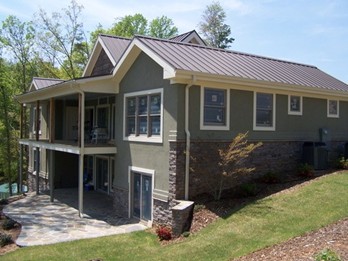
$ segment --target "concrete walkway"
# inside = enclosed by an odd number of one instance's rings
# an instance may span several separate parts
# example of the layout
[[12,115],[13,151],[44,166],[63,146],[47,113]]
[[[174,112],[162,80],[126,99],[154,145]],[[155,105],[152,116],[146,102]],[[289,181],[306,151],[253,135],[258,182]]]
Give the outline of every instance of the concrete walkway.
[[[26,197],[20,200],[14,202],[6,206],[3,210],[4,214],[22,225],[22,230],[15,244],[21,246],[30,246],[50,244],[74,240],[98,237],[133,232],[146,229],[147,227],[139,223],[132,223],[127,219],[113,217],[111,222],[107,222],[98,218],[93,218],[86,214],[84,218],[79,218],[78,210],[62,202],[55,199],[51,204],[49,194],[37,195],[34,193],[28,193]],[[111,209],[110,204],[108,209]],[[64,194],[67,192],[61,192]]]

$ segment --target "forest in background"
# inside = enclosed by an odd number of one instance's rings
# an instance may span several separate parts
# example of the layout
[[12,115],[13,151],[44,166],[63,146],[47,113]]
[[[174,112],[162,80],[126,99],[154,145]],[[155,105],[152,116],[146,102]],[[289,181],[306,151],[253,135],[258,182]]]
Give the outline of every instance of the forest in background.
[[[47,13],[44,9],[37,10],[31,21],[22,21],[14,15],[10,15],[1,23],[0,30],[0,184],[6,182],[17,182],[19,170],[19,139],[27,137],[28,131],[28,111],[25,106],[21,107],[14,97],[28,91],[29,87],[33,77],[67,79],[75,79],[81,77],[90,56],[95,43],[99,34],[110,34],[130,38],[137,34],[166,39],[178,35],[178,29],[170,18],[161,16],[149,21],[141,14],[127,15],[120,18],[115,18],[115,22],[111,28],[104,29],[99,23],[94,31],[88,35],[81,20],[83,10],[83,6],[72,0],[69,5],[58,12]],[[231,31],[230,26],[224,24],[226,16],[219,2],[215,2],[207,6],[203,14],[199,29],[205,41],[209,46],[227,49],[234,40],[230,35]],[[28,156],[25,155],[23,165],[23,173],[27,172]],[[21,113],[25,124],[21,123]],[[27,150],[23,154],[28,155]]]

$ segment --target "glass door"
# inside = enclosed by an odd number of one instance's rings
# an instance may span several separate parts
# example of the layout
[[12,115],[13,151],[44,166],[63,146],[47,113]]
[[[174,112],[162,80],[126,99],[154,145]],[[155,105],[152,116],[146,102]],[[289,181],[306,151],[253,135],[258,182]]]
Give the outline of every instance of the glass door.
[[109,167],[109,160],[106,158],[97,157],[96,160],[96,183],[97,189],[106,192],[108,192],[108,185]]
[[132,193],[133,197],[132,196],[133,202],[132,201],[133,210],[133,216],[138,218],[144,220],[148,221],[151,220],[152,214],[152,177],[150,176],[139,173],[134,172],[133,175]]

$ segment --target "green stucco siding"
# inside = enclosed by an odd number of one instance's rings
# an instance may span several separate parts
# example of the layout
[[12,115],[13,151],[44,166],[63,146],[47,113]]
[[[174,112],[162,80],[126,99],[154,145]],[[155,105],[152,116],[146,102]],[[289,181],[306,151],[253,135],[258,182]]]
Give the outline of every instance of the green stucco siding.
[[[170,133],[177,130],[178,113],[182,111],[181,106],[178,106],[179,95],[183,95],[181,88],[171,85],[168,80],[163,80],[163,69],[146,55],[142,52],[133,64],[130,69],[124,77],[120,84],[120,91],[116,98],[116,139],[117,153],[115,161],[116,171],[114,186],[122,188],[128,189],[128,175],[130,166],[147,169],[155,170],[155,183],[154,188],[158,190],[168,191],[169,154],[169,143],[168,141]],[[123,139],[124,129],[124,95],[128,93],[163,88],[163,143],[157,143],[126,141]]]
[[230,90],[230,128],[228,131],[214,130],[200,130],[200,94],[201,88],[197,86],[191,88],[190,95],[190,127],[192,139],[201,140],[228,140],[234,137],[237,133],[249,131],[249,140],[274,141],[319,141],[319,129],[323,128],[328,130],[327,141],[348,141],[348,102],[344,101],[339,101],[339,118],[331,118],[327,117],[327,100],[317,98],[303,97],[303,115],[288,115],[288,95],[276,94],[276,126],[275,131],[254,131],[253,128],[253,92],[233,89]]

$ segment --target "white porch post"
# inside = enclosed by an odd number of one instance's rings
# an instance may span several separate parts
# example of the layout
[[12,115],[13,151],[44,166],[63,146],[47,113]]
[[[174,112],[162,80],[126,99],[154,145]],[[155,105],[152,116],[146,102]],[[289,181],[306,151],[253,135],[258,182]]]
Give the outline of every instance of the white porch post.
[[[36,162],[35,166],[36,172],[36,194],[39,195],[39,182],[40,166],[39,162],[40,158],[40,148],[38,147],[36,147]],[[36,104],[36,114],[35,125],[36,137],[36,141],[39,141],[40,122],[40,101],[38,100]]]
[[78,202],[79,214],[82,219],[83,217],[83,191],[84,187],[83,183],[84,159],[84,131],[85,109],[85,95],[81,90],[79,93],[79,102],[78,107],[79,111],[78,116],[78,141],[80,149],[79,160],[79,168],[78,189]]
[[49,176],[50,194],[50,202],[53,202],[54,200],[54,169],[53,154],[54,152],[55,151],[51,150],[49,152]]
[[79,173],[78,190],[78,201],[79,215],[82,219],[83,215],[83,176],[84,158],[84,154],[80,154],[79,157]]

